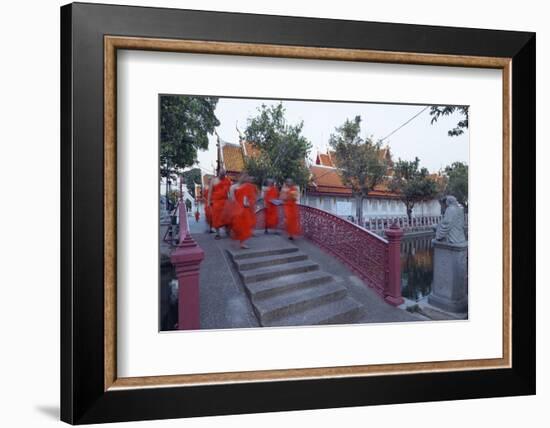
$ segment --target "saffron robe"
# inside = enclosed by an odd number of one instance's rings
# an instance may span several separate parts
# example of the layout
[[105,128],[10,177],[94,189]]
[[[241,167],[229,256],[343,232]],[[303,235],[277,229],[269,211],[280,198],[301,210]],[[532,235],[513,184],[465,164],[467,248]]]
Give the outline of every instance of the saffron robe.
[[209,188],[207,187],[206,186],[203,192],[203,200],[204,206],[205,218],[207,223],[211,228],[212,224],[212,221],[211,208],[208,203],[208,198]]
[[289,236],[295,236],[301,233],[300,221],[298,207],[296,203],[298,196],[298,190],[296,186],[292,186],[288,187],[284,187],[282,192],[284,203],[283,207],[285,216],[285,227],[287,232]]
[[278,199],[279,195],[278,189],[274,185],[268,187],[264,194],[265,216],[265,228],[276,228],[278,224],[278,207],[271,202],[273,199]]
[[222,214],[222,223],[229,229],[233,228],[232,227],[233,220],[238,209],[236,205],[235,196],[235,190],[238,186],[238,184],[234,184],[229,187],[228,197],[225,203]]
[[228,197],[228,192],[231,185],[231,181],[228,177],[224,177],[226,178],[216,180],[217,182],[213,183],[212,186],[210,198],[211,199],[212,221],[212,225],[215,229],[224,226],[223,215],[224,207]]
[[235,208],[232,226],[232,236],[234,240],[244,241],[251,237],[256,224],[255,203],[256,205],[257,191],[256,186],[251,183],[242,183],[235,191]]

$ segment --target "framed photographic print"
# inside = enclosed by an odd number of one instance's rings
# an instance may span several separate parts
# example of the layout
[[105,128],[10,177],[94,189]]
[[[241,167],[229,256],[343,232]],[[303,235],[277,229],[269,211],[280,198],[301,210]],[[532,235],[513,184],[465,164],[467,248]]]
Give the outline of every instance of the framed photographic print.
[[61,350],[62,420],[75,424],[535,394],[535,167],[535,37],[533,33],[74,3],[61,8],[62,247]]

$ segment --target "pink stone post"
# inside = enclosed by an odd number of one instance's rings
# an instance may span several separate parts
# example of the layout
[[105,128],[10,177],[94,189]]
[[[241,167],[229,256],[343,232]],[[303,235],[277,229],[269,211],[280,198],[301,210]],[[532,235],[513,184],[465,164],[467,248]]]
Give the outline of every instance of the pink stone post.
[[403,232],[397,223],[393,223],[391,227],[385,231],[388,241],[388,280],[384,294],[385,301],[395,306],[401,305],[404,301],[401,294],[401,273],[400,250],[400,245]]
[[171,253],[171,261],[175,268],[179,286],[178,309],[178,329],[185,330],[200,329],[199,288],[199,280],[200,264],[204,258],[204,252],[197,244],[191,236],[188,229],[187,220],[187,211],[182,199],[180,202],[179,216],[180,236],[180,241],[178,247]]

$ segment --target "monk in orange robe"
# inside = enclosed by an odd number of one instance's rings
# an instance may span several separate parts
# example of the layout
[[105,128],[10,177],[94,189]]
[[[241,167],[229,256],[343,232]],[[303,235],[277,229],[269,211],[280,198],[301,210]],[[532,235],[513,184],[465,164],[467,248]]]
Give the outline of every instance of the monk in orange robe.
[[209,204],[211,208],[212,216],[212,225],[216,230],[215,239],[220,239],[220,228],[224,226],[223,215],[225,204],[228,198],[228,194],[231,184],[231,180],[226,175],[225,170],[221,169],[219,173],[219,177],[217,177],[212,180],[211,189],[209,193]]
[[231,234],[233,239],[240,241],[240,248],[245,249],[249,248],[245,243],[253,234],[256,223],[256,217],[255,210],[257,195],[257,188],[252,182],[251,177],[247,176],[242,178],[241,182],[234,192],[236,205],[234,215]]
[[283,208],[284,210],[286,231],[290,240],[293,240],[295,236],[299,235],[301,231],[299,213],[297,203],[299,194],[297,186],[294,185],[293,180],[289,178],[286,181],[281,191],[281,198],[284,203]]
[[209,201],[209,190],[210,182],[208,182],[203,191],[203,198],[205,217],[207,225],[207,233],[212,233],[212,217],[211,208],[208,201]]
[[235,191],[241,183],[240,178],[237,183],[231,185],[228,192],[228,197],[225,203],[222,214],[222,220],[221,220],[224,225],[227,234],[230,235],[236,213],[238,209],[237,204],[235,200]]
[[279,192],[272,179],[267,179],[267,188],[264,194],[265,220],[265,234],[268,234],[268,229],[275,229],[278,224],[278,206],[272,203],[273,200],[277,200],[279,197]]

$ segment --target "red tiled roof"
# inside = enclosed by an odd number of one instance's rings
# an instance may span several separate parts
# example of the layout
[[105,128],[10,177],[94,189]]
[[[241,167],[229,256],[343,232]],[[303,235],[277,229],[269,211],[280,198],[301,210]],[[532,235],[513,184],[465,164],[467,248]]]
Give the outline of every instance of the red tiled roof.
[[260,156],[260,151],[253,143],[246,141],[242,141],[240,145],[230,144],[226,144],[222,146],[224,167],[227,172],[231,175],[237,175],[243,171],[246,157],[250,157],[254,158]]
[[[391,152],[389,147],[384,147],[380,149],[379,153],[380,159],[386,159],[391,167],[393,164]],[[320,155],[323,156],[327,156],[329,160],[330,164],[326,164],[326,166],[332,166],[336,167],[335,161],[336,157],[336,152],[332,151],[327,151],[327,155]],[[321,165],[323,165],[322,162]]]
[[326,154],[318,153],[316,161],[317,166],[318,165],[330,167],[334,167],[331,157],[328,153]]
[[[337,169],[333,168],[323,167],[317,165],[313,165],[309,168],[312,175],[312,185],[309,186],[309,190],[315,193],[323,194],[339,194],[351,196],[352,192],[351,187],[344,185],[341,177]],[[369,192],[369,196],[395,197],[398,195],[390,191],[386,181],[375,186],[373,190]]]
[[344,188],[348,189],[348,187],[344,185],[341,178],[336,169],[322,166],[313,165],[309,167],[312,175],[312,180],[318,188],[321,187],[327,187]]
[[260,151],[253,143],[246,141],[244,141],[240,144],[242,144],[244,148],[245,154],[248,157],[254,158],[259,156],[260,155]]

